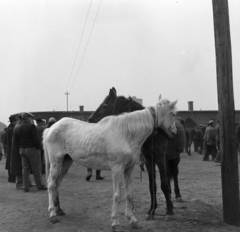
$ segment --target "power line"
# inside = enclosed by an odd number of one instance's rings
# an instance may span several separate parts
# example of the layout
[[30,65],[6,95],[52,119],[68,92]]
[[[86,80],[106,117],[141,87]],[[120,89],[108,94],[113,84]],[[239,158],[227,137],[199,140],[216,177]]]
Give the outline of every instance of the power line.
[[85,30],[86,25],[90,10],[92,4],[92,0],[91,0],[88,10],[84,25],[80,40],[77,51],[75,57],[73,65],[71,71],[68,81],[66,91],[68,88],[68,86],[71,79],[74,67],[75,67],[76,61],[78,54],[80,46],[82,42],[83,35]]
[[81,67],[83,60],[84,59],[87,48],[92,34],[96,21],[98,15],[102,2],[102,0],[101,1],[98,8],[96,16],[94,20],[94,21],[89,37],[84,51],[79,67],[77,73],[70,89],[70,93],[71,91],[73,86],[76,80],[76,78]]

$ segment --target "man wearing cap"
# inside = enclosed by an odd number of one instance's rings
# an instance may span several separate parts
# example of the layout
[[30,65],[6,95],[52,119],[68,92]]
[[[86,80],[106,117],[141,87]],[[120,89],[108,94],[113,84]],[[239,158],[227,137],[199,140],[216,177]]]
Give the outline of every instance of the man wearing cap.
[[212,120],[210,120],[206,129],[204,137],[205,145],[206,145],[205,154],[203,160],[204,161],[209,161],[209,156],[211,153],[212,157],[212,160],[214,160],[216,156],[217,152],[216,143],[216,131],[214,127],[214,121]]
[[11,174],[10,164],[11,160],[11,152],[13,131],[16,124],[18,120],[18,117],[16,115],[12,115],[9,117],[9,121],[10,123],[6,130],[5,139],[6,137],[7,152],[5,153],[7,153],[5,169],[8,170],[8,182],[13,183],[15,183],[16,179],[16,176]]
[[33,117],[35,116],[30,113],[21,113],[22,123],[15,129],[13,134],[13,138],[18,145],[19,147],[19,152],[22,158],[23,174],[23,183],[25,192],[29,192],[29,179],[30,169],[32,169],[37,189],[40,190],[47,190],[46,186],[43,183],[41,173],[41,156],[40,151],[41,145],[38,136],[37,132],[36,127],[33,122]]

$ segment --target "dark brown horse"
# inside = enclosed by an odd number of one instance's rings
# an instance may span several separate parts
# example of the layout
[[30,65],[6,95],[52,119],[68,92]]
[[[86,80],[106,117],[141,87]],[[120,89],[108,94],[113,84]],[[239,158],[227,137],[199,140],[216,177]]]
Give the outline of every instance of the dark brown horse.
[[196,130],[193,128],[187,128],[185,132],[186,138],[186,145],[185,150],[188,155],[191,156],[191,147],[194,140],[196,134]]
[[203,144],[204,140],[203,140],[206,128],[206,127],[200,125],[200,126],[194,128],[196,133],[195,134],[194,139],[194,143],[195,151],[199,153],[197,154],[202,154],[203,152]]
[[[142,153],[145,159],[145,164],[148,172],[149,180],[149,187],[151,198],[151,204],[147,214],[148,214],[146,219],[152,219],[154,214],[157,207],[157,203],[156,192],[157,191],[155,166],[157,165],[160,173],[161,181],[161,188],[164,194],[166,201],[167,210],[166,215],[173,215],[173,205],[171,199],[171,195],[170,178],[174,178],[174,184],[175,196],[177,201],[182,201],[178,184],[178,165],[180,161],[180,154],[184,148],[185,136],[183,127],[181,123],[176,119],[176,126],[178,130],[178,133],[174,139],[170,139],[161,129],[157,128],[155,129],[153,134],[149,137],[143,145],[142,149]],[[93,114],[89,117],[89,122],[96,123],[106,116],[113,115],[117,115],[126,112],[130,112],[145,109],[142,105],[134,101],[130,97],[126,98],[122,96],[117,97],[116,91],[115,87],[109,90],[109,94],[104,100]]]

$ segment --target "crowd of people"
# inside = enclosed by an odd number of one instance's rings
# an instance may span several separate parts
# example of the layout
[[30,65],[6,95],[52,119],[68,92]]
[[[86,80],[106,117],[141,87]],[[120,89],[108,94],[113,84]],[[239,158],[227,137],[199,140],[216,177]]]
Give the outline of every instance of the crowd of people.
[[[17,116],[12,114],[9,118],[9,123],[8,127],[4,129],[1,136],[0,147],[0,161],[4,153],[6,159],[6,163],[5,168],[8,173],[8,183],[16,183],[16,189],[22,189],[26,192],[29,192],[29,188],[35,186],[39,190],[48,190],[42,179],[42,174],[45,174],[44,155],[42,140],[43,131],[47,128],[50,128],[57,120],[53,117],[49,118],[48,123],[46,123],[46,120],[38,116],[36,118],[33,114],[26,112],[22,112]],[[101,176],[101,170],[96,170],[96,180],[102,180],[105,178]],[[88,174],[86,178],[87,182],[91,179],[92,173],[92,169],[88,168]],[[31,183],[30,174],[33,174],[35,185]]]
[[[6,161],[5,169],[8,171],[8,183],[16,183],[16,188],[24,190],[25,192],[29,192],[30,188],[35,186],[39,190],[48,190],[43,180],[42,176],[45,172],[44,161],[44,153],[42,143],[42,135],[44,130],[52,125],[56,122],[55,118],[50,118],[48,122],[40,117],[36,117],[32,114],[27,112],[22,112],[17,116],[12,114],[9,118],[9,124],[7,128],[5,128],[1,136],[1,143],[2,147],[0,151],[5,155]],[[30,178],[30,174],[33,175],[35,184],[33,184]]]
[[[219,120],[216,125],[215,127],[214,123],[215,124],[213,120],[211,120],[208,122],[208,126],[206,129],[205,134],[203,139],[204,141],[205,152],[204,153],[203,161],[209,161],[209,157],[211,154],[213,160],[218,163],[221,163],[222,158],[221,160],[220,140],[220,135]],[[240,156],[240,125],[238,125],[236,129],[236,137],[237,141],[236,143],[237,147],[237,151]]]

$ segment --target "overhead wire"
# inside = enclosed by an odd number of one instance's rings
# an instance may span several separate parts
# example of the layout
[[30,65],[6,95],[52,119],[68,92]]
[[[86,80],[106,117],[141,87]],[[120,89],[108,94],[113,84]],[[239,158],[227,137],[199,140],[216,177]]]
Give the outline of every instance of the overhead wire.
[[88,10],[84,25],[81,35],[81,36],[78,46],[74,61],[71,71],[68,81],[66,89],[67,92],[68,86],[72,77],[72,75],[76,62],[79,51],[80,46],[82,42],[83,35],[86,27],[86,25],[88,18],[90,10],[92,4],[92,0],[91,0]]
[[[74,60],[74,61],[71,71],[70,75],[68,79],[66,90],[67,92],[69,84],[72,77],[73,72],[76,62],[79,51],[82,41],[83,35],[85,31],[86,26],[89,14],[92,3],[92,0],[91,0],[89,5],[86,17],[84,24],[84,25],[81,35],[77,50]],[[55,110],[57,110],[62,104],[64,100],[64,98],[61,102]]]
[[74,80],[71,87],[69,92],[71,92],[72,89],[75,82],[80,69],[82,65],[82,63],[86,53],[90,39],[95,25],[98,14],[102,3],[102,0],[101,0],[98,8],[97,13],[95,17],[93,25],[88,39],[83,55],[78,69]]

